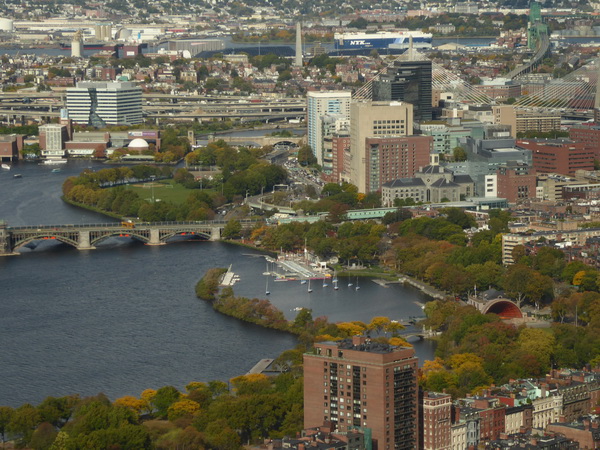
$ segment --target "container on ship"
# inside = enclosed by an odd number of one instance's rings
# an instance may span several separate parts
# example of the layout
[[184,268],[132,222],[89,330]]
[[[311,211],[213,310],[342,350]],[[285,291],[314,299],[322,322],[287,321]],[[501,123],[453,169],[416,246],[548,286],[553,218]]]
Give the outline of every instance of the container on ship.
[[336,50],[382,49],[408,49],[411,36],[414,49],[426,49],[431,48],[432,38],[432,34],[418,31],[401,30],[403,31],[391,31],[372,33],[336,33],[334,36]]

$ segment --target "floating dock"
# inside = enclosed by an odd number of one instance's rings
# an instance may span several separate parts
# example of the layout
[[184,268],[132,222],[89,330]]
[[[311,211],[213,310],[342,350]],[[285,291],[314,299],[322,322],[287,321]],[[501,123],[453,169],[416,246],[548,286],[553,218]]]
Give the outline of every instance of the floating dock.
[[230,265],[227,272],[224,274],[220,284],[220,286],[233,286],[240,279],[238,275],[237,275],[231,270],[232,266]]

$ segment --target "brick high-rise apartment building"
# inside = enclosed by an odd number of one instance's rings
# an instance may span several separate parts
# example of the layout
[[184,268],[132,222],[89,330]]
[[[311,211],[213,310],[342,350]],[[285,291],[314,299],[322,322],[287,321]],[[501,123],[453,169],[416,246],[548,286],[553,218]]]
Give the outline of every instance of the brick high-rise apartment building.
[[412,348],[393,346],[372,341],[364,336],[355,336],[338,342],[323,342],[315,344],[313,352],[304,354],[304,426],[308,428],[321,425],[325,422],[330,422],[341,432],[356,428],[370,430],[373,441],[373,450],[410,449],[418,448],[417,415],[418,398],[417,381],[418,360]]
[[421,449],[426,450],[449,450],[452,446],[452,432],[451,428],[452,422],[452,399],[450,394],[430,392],[424,392],[422,399],[422,427],[420,437]]

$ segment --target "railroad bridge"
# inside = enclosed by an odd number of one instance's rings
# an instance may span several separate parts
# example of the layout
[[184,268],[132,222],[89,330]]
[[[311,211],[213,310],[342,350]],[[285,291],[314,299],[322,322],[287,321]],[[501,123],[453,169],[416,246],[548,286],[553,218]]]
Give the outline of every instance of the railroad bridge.
[[[127,237],[131,239],[140,241],[148,245],[163,245],[176,236],[215,241],[221,239],[221,231],[227,223],[223,221],[203,221],[199,222],[175,222],[141,223],[131,224],[124,222],[101,224],[71,225],[49,225],[18,227],[10,227],[4,222],[0,222],[0,255],[17,255],[19,249],[35,241],[55,240],[74,247],[80,250],[87,250],[94,249],[97,244],[111,237]],[[253,225],[255,221],[241,221],[242,227],[248,227]]]

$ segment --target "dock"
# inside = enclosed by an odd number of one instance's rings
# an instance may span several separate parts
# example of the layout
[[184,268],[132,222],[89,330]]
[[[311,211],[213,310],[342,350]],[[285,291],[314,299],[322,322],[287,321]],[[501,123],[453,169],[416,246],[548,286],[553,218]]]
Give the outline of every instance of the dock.
[[261,359],[258,363],[247,372],[246,375],[255,374],[259,374],[264,372],[267,371],[267,370],[274,360],[272,359]]
[[233,286],[238,280],[239,282],[239,276],[234,273],[231,269],[232,269],[232,265],[230,265],[227,272],[224,274],[220,284],[222,286]]

